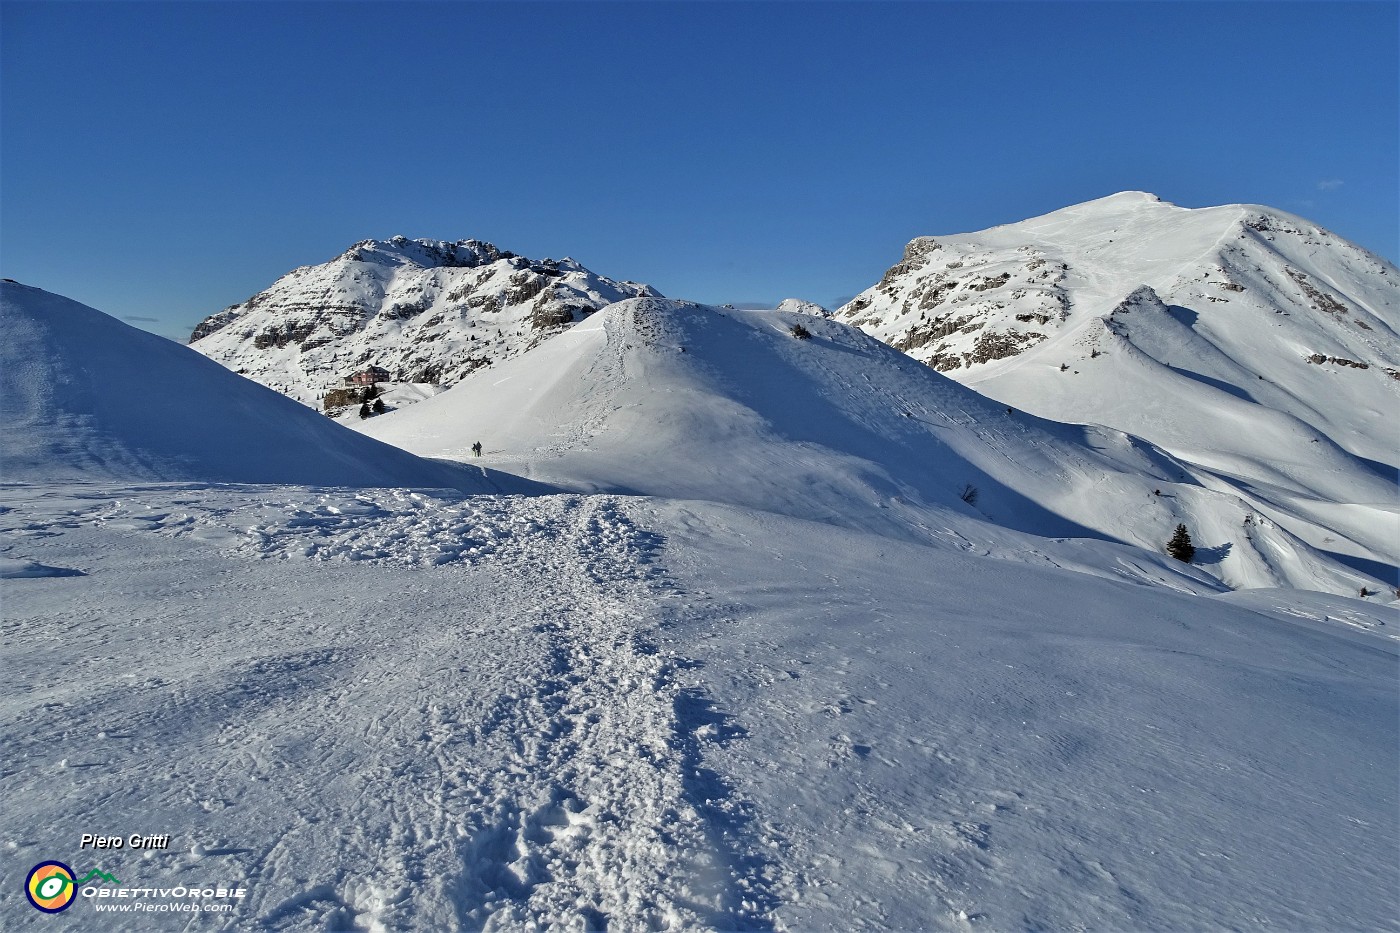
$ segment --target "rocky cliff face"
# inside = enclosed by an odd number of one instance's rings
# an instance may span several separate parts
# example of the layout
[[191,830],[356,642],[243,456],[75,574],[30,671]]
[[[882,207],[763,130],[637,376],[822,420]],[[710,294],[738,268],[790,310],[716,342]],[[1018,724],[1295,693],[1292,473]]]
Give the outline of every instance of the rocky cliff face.
[[923,237],[909,243],[900,262],[889,269],[879,283],[838,311],[837,317],[862,328],[938,370],[946,372],[1013,356],[1044,340],[1066,321],[1070,302],[1064,286],[1067,268],[1063,260],[1051,259],[1034,246],[1017,247],[1010,255],[983,250],[971,245]]
[[375,364],[389,371],[393,381],[450,385],[471,372],[524,351],[610,303],[630,297],[660,295],[650,286],[598,276],[572,259],[530,260],[474,239],[451,242],[396,237],[388,241],[364,240],[329,262],[292,271],[264,291],[201,322],[193,331],[189,345],[231,369],[312,406],[353,371]]

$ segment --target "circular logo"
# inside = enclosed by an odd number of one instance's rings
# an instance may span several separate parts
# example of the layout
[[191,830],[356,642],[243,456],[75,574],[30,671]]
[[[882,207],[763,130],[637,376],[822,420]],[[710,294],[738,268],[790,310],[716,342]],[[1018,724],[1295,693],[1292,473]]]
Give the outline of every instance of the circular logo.
[[76,892],[73,870],[64,863],[56,861],[44,861],[33,867],[26,878],[25,892],[30,903],[38,910],[49,913],[57,913],[67,908],[74,899]]

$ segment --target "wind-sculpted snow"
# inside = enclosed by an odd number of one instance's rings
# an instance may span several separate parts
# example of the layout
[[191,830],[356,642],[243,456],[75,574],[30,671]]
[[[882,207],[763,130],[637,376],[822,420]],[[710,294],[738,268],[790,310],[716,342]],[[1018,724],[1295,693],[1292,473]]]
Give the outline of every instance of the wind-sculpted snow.
[[[713,603],[677,628],[706,670],[712,703],[735,711],[748,736],[712,754],[717,770],[750,776],[742,786],[782,841],[780,866],[798,880],[784,889],[778,916],[785,928],[822,931],[979,930],[1388,929],[1400,914],[1394,848],[1400,836],[1394,801],[1399,783],[1396,645],[1375,640],[1400,623],[1394,604],[1302,593],[1305,620],[1265,608],[1290,603],[1286,593],[1257,591],[1198,598],[926,549],[768,514],[675,502],[660,507],[672,576],[704,587]],[[1270,615],[1220,610],[1237,602]]]
[[[446,501],[429,493],[406,490],[330,490],[308,496],[296,487],[287,491],[268,486],[255,494],[224,496],[221,507],[150,512],[138,501],[118,500],[95,507],[89,514],[92,521],[119,529],[154,531],[163,534],[226,544],[237,553],[263,559],[303,558],[418,567],[458,563],[472,565],[485,561],[528,562],[533,548],[543,549],[561,532],[552,499],[481,497]],[[602,545],[616,544],[613,525],[596,526]]]
[[[473,497],[392,489],[84,484],[0,488],[2,565],[72,571],[5,578],[0,723],[7,797],[0,815],[0,920],[7,930],[53,929],[20,893],[28,866],[55,857],[103,870],[128,888],[227,883],[248,891],[232,915],[204,914],[199,925],[220,930],[720,930],[1386,928],[1400,909],[1393,880],[1400,730],[1394,691],[1396,611],[1382,602],[1313,594],[1291,615],[1277,593],[1200,596],[910,543],[832,525],[708,503],[591,495]],[[81,897],[65,919],[78,929],[184,930],[189,914],[103,914]],[[169,851],[78,851],[80,832],[170,832]]]
[[52,567],[34,561],[10,558],[0,558],[0,579],[12,579],[82,575],[82,571],[75,570],[71,568]]

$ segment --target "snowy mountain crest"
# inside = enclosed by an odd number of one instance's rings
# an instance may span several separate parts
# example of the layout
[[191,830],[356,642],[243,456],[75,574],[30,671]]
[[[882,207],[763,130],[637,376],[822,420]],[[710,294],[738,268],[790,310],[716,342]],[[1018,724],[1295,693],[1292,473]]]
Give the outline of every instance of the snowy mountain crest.
[[[1032,219],[971,234],[915,238],[881,280],[835,313],[838,318],[861,328],[943,372],[997,370],[1074,324],[1071,317],[1102,315],[1139,285],[1151,284],[1167,304],[1202,310],[1233,303],[1271,314],[1292,314],[1307,309],[1332,319],[1319,325],[1352,350],[1363,332],[1391,331],[1399,303],[1394,266],[1302,218],[1250,204],[1192,210],[1180,208],[1145,192],[1124,192]],[[1351,294],[1345,284],[1358,278],[1367,283],[1366,294]],[[1243,294],[1253,286],[1258,296]]]
[[264,291],[201,322],[191,335],[191,346],[229,368],[313,406],[354,372],[373,365],[389,371],[393,382],[451,385],[469,373],[521,352],[611,303],[630,297],[659,295],[651,286],[599,276],[570,258],[532,260],[479,240],[444,241],[397,236],[389,240],[362,240],[328,263],[295,269]]
[[124,481],[268,483],[305,483],[323,485],[442,485],[481,490],[493,488],[457,470],[450,470],[348,432],[294,402],[237,376],[190,350],[63,297],[16,283],[0,283],[0,328],[7,336],[0,350],[0,393],[3,403],[4,476],[7,482],[101,482]]
[[515,254],[498,250],[493,244],[472,239],[460,240],[453,242],[423,239],[410,239],[400,235],[386,241],[364,240],[352,246],[342,256],[355,261],[369,261],[378,258],[385,262],[403,264],[412,263],[422,267],[461,268],[473,268],[503,259],[515,258]]
[[981,232],[915,239],[881,280],[836,312],[836,316],[996,400],[1058,422],[1108,426],[1151,441],[1218,483],[1237,483],[1241,501],[1320,550],[1392,567],[1397,462],[1392,433],[1380,428],[1400,400],[1400,271],[1383,259],[1297,216],[1254,204],[1185,209],[1140,192],[1127,192]]
[[781,312],[789,312],[807,314],[820,317],[830,317],[832,312],[819,304],[802,299],[794,298],[785,298],[777,304],[774,310]]

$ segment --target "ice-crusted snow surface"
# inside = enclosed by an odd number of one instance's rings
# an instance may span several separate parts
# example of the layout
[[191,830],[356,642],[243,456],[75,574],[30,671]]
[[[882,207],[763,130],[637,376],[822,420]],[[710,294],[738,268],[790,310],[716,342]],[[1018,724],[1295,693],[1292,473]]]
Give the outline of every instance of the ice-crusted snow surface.
[[837,316],[992,398],[1059,422],[1102,424],[1148,440],[1192,466],[1203,482],[1228,484],[1246,503],[1319,549],[1330,551],[1395,582],[1400,435],[1393,415],[1400,406],[1400,269],[1296,215],[1252,204],[1186,210],[1142,192],[1125,192],[1021,222],[967,234],[917,238],[879,283],[836,312]]
[[[439,241],[401,237],[362,241],[327,263],[295,269],[262,292],[201,322],[192,333],[191,346],[230,369],[316,408],[326,391],[344,386],[344,378],[373,364],[387,370],[393,382],[452,385],[466,374],[522,352],[611,302],[634,296],[660,294],[646,285],[599,276],[572,259],[530,260],[478,240]],[[410,404],[415,397],[405,395],[399,403]]]
[[[0,705],[6,806],[0,813],[0,914],[7,929],[50,929],[54,921],[23,902],[23,873],[42,858],[93,861],[76,847],[83,831],[172,833],[169,852],[102,852],[99,865],[130,887],[228,881],[249,891],[233,916],[204,915],[207,929],[379,930],[1345,929],[1394,929],[1397,895],[1397,662],[1391,606],[1310,593],[1307,619],[1221,599],[946,551],[857,530],[724,505],[604,494],[467,498],[422,490],[271,486],[52,486],[0,487],[4,560],[66,569],[69,574],[5,579]],[[106,915],[102,929],[185,929],[188,915]],[[90,902],[77,903],[65,920],[96,924]]]

